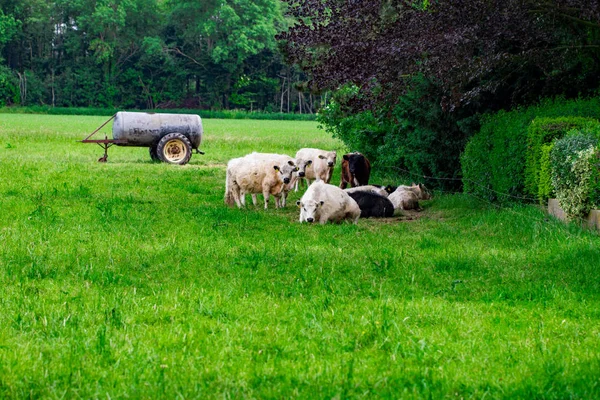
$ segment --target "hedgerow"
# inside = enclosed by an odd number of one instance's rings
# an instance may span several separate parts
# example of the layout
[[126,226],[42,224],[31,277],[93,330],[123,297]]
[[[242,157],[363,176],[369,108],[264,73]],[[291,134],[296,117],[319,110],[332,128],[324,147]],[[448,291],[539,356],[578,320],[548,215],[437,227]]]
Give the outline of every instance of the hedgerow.
[[480,131],[469,140],[461,157],[464,191],[492,201],[507,202],[518,200],[536,201],[540,191],[530,194],[525,191],[525,171],[528,140],[528,128],[531,122],[537,118],[577,117],[600,118],[600,98],[568,100],[561,99],[546,100],[536,106],[525,108],[519,108],[509,112],[501,111],[495,114],[489,114],[482,117],[482,125]]
[[561,207],[565,212],[568,218],[572,219],[586,216],[592,208],[597,208],[600,203],[600,199],[597,194],[598,159],[599,155],[598,138],[600,130],[585,129],[587,130],[572,130],[564,138],[557,140],[550,154],[550,163],[552,170],[552,184]]
[[587,126],[600,126],[599,122],[592,118],[570,117],[561,117],[557,118],[537,118],[531,122],[528,128],[527,135],[527,144],[525,174],[525,191],[528,195],[537,196],[540,202],[546,201],[551,192],[551,186],[549,186],[549,173],[544,176],[545,181],[542,183],[542,169],[549,172],[549,164],[543,165],[543,162],[549,162],[548,156],[544,158],[542,153],[543,147],[564,136],[568,131],[578,128],[583,128]]

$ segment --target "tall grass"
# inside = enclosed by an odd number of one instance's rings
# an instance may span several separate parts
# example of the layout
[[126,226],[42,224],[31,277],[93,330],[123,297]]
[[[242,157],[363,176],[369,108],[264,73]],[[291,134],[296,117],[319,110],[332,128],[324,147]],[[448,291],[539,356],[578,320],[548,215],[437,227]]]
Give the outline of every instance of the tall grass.
[[[293,153],[300,146],[344,150],[343,146],[316,129],[316,122],[205,120],[204,156],[194,156],[190,164],[183,167],[152,163],[145,148],[111,148],[108,164],[95,163],[102,149],[76,142],[101,124],[106,118],[0,114],[0,398],[220,398],[224,397],[285,398],[600,398],[600,241],[598,234],[556,222],[533,206],[499,210],[470,197],[445,195],[425,203],[421,214],[382,220],[360,220],[358,224],[315,226],[298,224],[298,209],[231,209],[222,204],[226,161],[254,150]],[[292,192],[290,204],[301,195]],[[338,168],[333,183],[340,182]]]

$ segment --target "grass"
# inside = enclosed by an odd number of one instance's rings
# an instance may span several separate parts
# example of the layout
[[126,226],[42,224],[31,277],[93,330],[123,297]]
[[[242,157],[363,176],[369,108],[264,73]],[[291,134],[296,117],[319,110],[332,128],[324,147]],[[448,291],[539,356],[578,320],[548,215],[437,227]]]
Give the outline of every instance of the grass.
[[[600,240],[597,234],[554,221],[537,208],[526,206],[498,210],[464,195],[444,195],[424,203],[425,210],[415,217],[359,221],[358,225],[300,226],[297,209],[231,209],[222,204],[226,160],[255,150],[292,153],[300,146],[344,150],[343,145],[318,131],[315,122],[205,120],[204,156],[195,155],[189,165],[181,167],[152,163],[145,148],[110,148],[108,164],[95,163],[102,149],[77,142],[106,120],[102,117],[0,114],[0,391],[0,398],[444,398],[600,398]],[[292,192],[289,204],[301,196]],[[340,182],[338,166],[333,182]]]

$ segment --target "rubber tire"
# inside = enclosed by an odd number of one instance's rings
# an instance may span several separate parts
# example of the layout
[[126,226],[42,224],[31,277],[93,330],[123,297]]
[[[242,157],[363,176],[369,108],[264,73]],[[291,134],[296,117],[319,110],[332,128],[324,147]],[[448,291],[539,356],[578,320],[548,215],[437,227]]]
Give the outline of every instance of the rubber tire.
[[153,162],[159,162],[161,161],[158,155],[157,150],[157,146],[156,144],[149,147],[149,153],[151,158]]
[[[179,165],[183,165],[188,163],[191,157],[192,153],[192,147],[191,143],[188,138],[184,135],[179,133],[169,133],[160,139],[157,145],[157,152],[158,158],[162,161],[166,163]],[[184,156],[178,159],[174,159],[170,156],[169,151],[176,142],[182,145],[185,152]]]

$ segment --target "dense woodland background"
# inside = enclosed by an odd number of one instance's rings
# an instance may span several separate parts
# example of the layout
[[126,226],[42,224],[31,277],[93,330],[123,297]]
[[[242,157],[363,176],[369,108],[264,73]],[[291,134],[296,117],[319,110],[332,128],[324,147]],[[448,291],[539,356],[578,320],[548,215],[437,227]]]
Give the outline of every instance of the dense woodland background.
[[163,108],[240,109],[285,112],[315,112],[316,100],[311,94],[298,92],[297,87],[305,78],[297,69],[284,63],[275,36],[288,26],[279,0],[252,0],[208,1],[186,0],[0,0],[0,105],[47,105],[61,107],[90,107],[154,109]]

